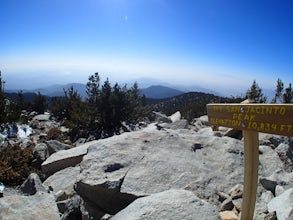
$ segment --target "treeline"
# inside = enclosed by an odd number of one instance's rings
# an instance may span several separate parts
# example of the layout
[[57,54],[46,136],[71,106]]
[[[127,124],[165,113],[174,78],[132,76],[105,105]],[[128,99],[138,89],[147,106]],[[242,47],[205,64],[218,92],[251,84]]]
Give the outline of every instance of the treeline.
[[[275,93],[274,98],[269,102],[272,103],[293,103],[293,92],[291,83],[289,83],[288,87],[284,88],[284,84],[281,79],[278,78],[275,89]],[[262,91],[262,88],[257,84],[256,80],[254,80],[250,88],[247,90],[246,95],[243,99],[248,99],[252,101],[252,102],[261,103],[267,103],[268,101],[267,96],[264,95]]]
[[88,97],[84,101],[73,87],[64,91],[64,97],[53,97],[49,100],[41,94],[37,93],[30,102],[24,101],[22,92],[20,91],[13,101],[5,96],[2,85],[1,72],[0,73],[0,124],[20,121],[26,124],[27,115],[22,114],[22,109],[28,112],[35,111],[40,114],[47,110],[52,113],[54,117],[65,124],[70,130],[70,137],[73,142],[81,137],[91,137],[95,139],[103,138],[111,136],[115,134],[119,134],[124,127],[121,123],[130,124],[135,124],[141,120],[144,120],[151,115],[151,108],[146,104],[145,97],[140,95],[137,82],[131,88],[127,88],[126,85],[122,87],[117,83],[112,87],[108,79],[101,84],[98,72],[92,75],[88,78],[86,89]]
[[76,139],[80,137],[87,137],[91,136],[95,139],[103,138],[111,136],[115,134],[119,134],[123,127],[122,122],[129,124],[136,124],[141,120],[145,120],[151,113],[151,108],[146,105],[145,98],[144,96],[140,96],[137,82],[129,90],[126,85],[122,87],[117,83],[112,87],[108,79],[101,85],[99,74],[97,73],[90,76],[86,86],[87,98],[84,102],[81,96],[72,87],[66,91],[64,91],[65,95],[64,97],[56,97],[52,98],[50,111],[60,120],[65,120],[65,125],[71,129],[71,138]]
[[[21,91],[12,98],[4,94],[0,71],[0,125],[4,123],[18,122],[27,123],[27,115],[22,113],[23,109],[29,112],[35,111],[40,114],[48,110],[59,120],[63,122],[71,130],[70,137],[74,141],[81,137],[90,137],[97,139],[111,136],[115,134],[119,134],[124,127],[123,123],[130,124],[134,124],[151,116],[152,110],[161,112],[167,115],[170,115],[177,111],[181,111],[182,117],[190,121],[196,117],[207,114],[206,109],[206,104],[211,103],[239,103],[246,99],[256,103],[267,103],[268,100],[255,80],[244,96],[239,96],[226,98],[204,93],[196,92],[187,93],[172,98],[162,99],[146,99],[145,96],[141,96],[138,87],[136,83],[130,88],[116,84],[112,86],[107,78],[102,84],[98,73],[89,76],[86,88],[88,97],[84,101],[73,87],[64,91],[64,97],[54,97],[49,99],[40,93],[34,94],[30,101],[25,100]],[[291,83],[285,88],[281,79],[277,79],[274,98],[269,102],[274,103],[293,103],[293,93]]]

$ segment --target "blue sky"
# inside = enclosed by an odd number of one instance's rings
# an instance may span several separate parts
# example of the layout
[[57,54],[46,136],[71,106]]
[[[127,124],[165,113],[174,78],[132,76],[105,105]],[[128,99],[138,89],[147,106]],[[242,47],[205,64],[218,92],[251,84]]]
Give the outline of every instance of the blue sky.
[[142,77],[155,78],[173,84],[198,85],[216,90],[231,95],[243,93],[251,84],[254,78],[262,88],[274,88],[278,78],[282,79],[286,86],[289,82],[293,82],[293,1],[277,1],[265,0],[259,1],[213,0],[99,0],[0,0],[0,68],[7,87],[14,88],[40,87],[46,84],[77,82],[85,83],[89,75],[98,71],[104,79],[108,76],[110,80],[121,82]]

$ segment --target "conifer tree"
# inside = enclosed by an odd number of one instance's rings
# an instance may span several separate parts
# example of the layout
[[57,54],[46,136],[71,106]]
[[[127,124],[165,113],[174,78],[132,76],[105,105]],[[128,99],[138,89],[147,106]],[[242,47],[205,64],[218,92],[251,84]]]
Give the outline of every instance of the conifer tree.
[[263,95],[262,90],[258,85],[255,80],[254,80],[249,90],[247,91],[246,96],[247,98],[256,102],[257,103],[265,103],[267,101],[267,97]]
[[[79,113],[81,109],[77,108],[81,106],[82,99],[80,95],[78,94],[76,90],[75,91],[72,85],[68,90],[64,90],[65,98],[64,103],[65,101],[65,113],[67,120],[72,121],[74,125],[75,124],[79,124],[79,119],[81,116]],[[83,107],[82,109],[84,109]]]
[[89,115],[87,103],[83,102],[81,97],[73,87],[72,85],[68,90],[64,90],[65,96],[65,110],[67,117],[65,122],[66,126],[70,127],[71,129],[70,135],[72,140],[75,141],[79,138],[89,136],[89,131],[88,127],[89,119]]
[[122,121],[128,120],[127,119],[128,116],[126,111],[127,109],[128,104],[126,94],[126,87],[123,89],[120,88],[120,87],[117,82],[113,87],[113,91],[111,95],[110,102],[112,106],[112,110],[113,116],[112,116],[114,131],[117,135],[122,125]]
[[5,98],[3,84],[4,83],[2,80],[1,70],[0,73],[0,124],[5,123],[6,121],[5,103]]
[[46,110],[48,106],[47,105],[47,101],[46,97],[39,92],[35,95],[35,96],[33,100],[32,101],[32,110],[37,112],[39,114],[43,114]]
[[289,87],[288,88],[290,96],[289,98],[289,102],[292,103],[293,101],[293,92],[291,83],[289,83]]
[[89,76],[88,81],[86,86],[86,90],[88,97],[87,99],[89,111],[89,123],[88,128],[95,137],[96,139],[100,138],[101,132],[101,125],[100,104],[100,93],[101,95],[100,86],[100,78],[98,72],[97,72],[93,75]]
[[135,123],[139,122],[139,120],[143,119],[148,116],[149,116],[151,111],[150,107],[146,105],[146,99],[145,97],[140,95],[140,93],[137,82],[136,84],[135,82],[134,84],[128,91],[128,111],[129,121],[133,123]]
[[282,97],[282,93],[284,86],[283,81],[282,83],[281,79],[278,78],[275,92],[275,96],[273,100],[272,99],[272,103],[277,103],[279,99],[280,100]]
[[113,114],[113,103],[110,103],[110,101],[112,90],[109,80],[107,79],[104,83],[102,87],[101,94],[100,112],[101,116],[101,124],[103,132],[103,136],[105,137],[112,136],[114,132],[114,128],[113,121],[114,121]]
[[292,103],[293,101],[293,93],[291,83],[289,85],[285,90],[284,95],[283,93],[283,98],[282,102],[285,103]]
[[[51,113],[59,120],[61,120],[69,118],[69,114],[68,110],[67,101],[66,97],[53,97],[51,98],[50,109]],[[64,92],[65,94],[65,91]]]

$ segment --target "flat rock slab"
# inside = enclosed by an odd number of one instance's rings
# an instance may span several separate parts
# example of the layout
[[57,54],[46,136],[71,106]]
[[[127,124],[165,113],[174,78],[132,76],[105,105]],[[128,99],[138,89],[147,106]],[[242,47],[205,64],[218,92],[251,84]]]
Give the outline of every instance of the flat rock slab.
[[215,194],[215,190],[223,191],[227,191],[235,185],[242,182],[243,176],[243,143],[238,140],[230,138],[221,138],[213,136],[199,135],[195,132],[187,130],[175,130],[159,131],[155,129],[148,128],[137,132],[125,133],[121,135],[99,141],[89,147],[88,152],[83,158],[81,165],[81,174],[78,181],[89,186],[99,187],[137,196],[143,196],[168,190],[172,188],[183,189],[187,189],[192,191],[201,198],[217,201]]
[[111,218],[111,220],[136,220],[140,219],[151,220],[159,219],[186,220],[202,219],[209,220],[219,220],[221,219],[215,207],[208,203],[202,200],[195,196],[192,192],[184,190],[169,190],[156,194],[138,199],[134,201],[134,202]]
[[66,150],[60,150],[53,154],[42,163],[42,170],[45,174],[49,176],[60,170],[64,169],[68,167],[72,167],[75,166],[81,162],[84,155],[87,153],[88,147],[96,143],[96,141],[92,141],[84,144],[77,147]]
[[[136,198],[150,195],[172,189],[184,189],[192,191],[196,196],[207,201],[212,204],[219,206],[219,202],[217,192],[228,192],[231,188],[237,184],[243,184],[243,179],[244,167],[243,142],[234,138],[226,137],[218,137],[204,133],[197,132],[185,129],[173,130],[157,130],[154,124],[140,131],[131,132],[105,139],[96,141],[88,147],[88,152],[84,157],[80,164],[81,168],[81,173],[78,179],[76,189],[79,195],[93,202],[100,208],[111,214],[117,212],[121,206],[116,202],[118,197],[123,206]],[[281,168],[281,163],[276,154],[271,154],[271,151],[266,146],[261,148],[259,172],[262,175],[269,176],[276,170]],[[103,198],[102,194],[107,195],[112,199],[107,199],[107,204]],[[112,209],[114,202],[118,206]]]
[[[121,188],[121,192],[131,193],[137,195],[147,195],[167,190],[172,188],[183,189],[188,189],[194,192],[202,198],[208,199],[212,197],[216,189],[224,189],[221,191],[226,191],[242,179],[242,172],[243,162],[241,157],[242,147],[242,143],[236,140],[229,138],[208,137],[203,135],[199,135],[187,132],[183,133],[172,131],[167,132],[160,132],[161,136],[143,145],[144,158],[141,161],[128,171]],[[229,183],[226,182],[229,178]]]
[[42,121],[49,121],[51,116],[50,114],[40,114],[35,116],[34,115],[33,120]]
[[39,192],[32,196],[23,196],[17,195],[11,196],[7,196],[0,199],[0,220],[22,219],[26,220],[33,219],[41,219],[58,220],[60,219],[58,209],[55,200],[54,196],[45,192]]
[[71,195],[75,193],[74,189],[74,185],[80,172],[80,167],[78,166],[74,167],[69,167],[59,171],[55,173],[51,176],[46,179],[43,183],[44,186],[47,190],[50,186],[56,194],[59,190],[60,191],[64,192],[67,195]]

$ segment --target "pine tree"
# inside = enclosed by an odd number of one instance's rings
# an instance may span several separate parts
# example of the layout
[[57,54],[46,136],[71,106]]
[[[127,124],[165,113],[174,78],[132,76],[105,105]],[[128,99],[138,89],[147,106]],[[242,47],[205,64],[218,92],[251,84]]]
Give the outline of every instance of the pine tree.
[[127,104],[126,89],[121,89],[117,82],[113,87],[113,91],[110,98],[110,102],[112,106],[112,110],[113,116],[112,116],[114,131],[117,134],[119,134],[119,131],[122,125],[122,122],[126,120],[127,120],[127,113],[126,111],[128,103]]
[[283,98],[282,102],[285,103],[292,103],[293,101],[293,93],[291,83],[289,85],[285,90],[284,95],[283,93]]
[[288,86],[289,90],[290,93],[288,94],[290,94],[289,98],[289,102],[292,103],[293,101],[293,92],[291,83],[289,83],[289,88]]
[[267,97],[263,95],[262,90],[258,85],[255,80],[254,80],[249,90],[247,91],[246,96],[247,98],[256,102],[257,103],[266,103],[267,99]]
[[87,99],[89,111],[89,123],[88,128],[95,137],[97,139],[99,139],[101,134],[101,125],[100,104],[100,98],[101,92],[99,86],[100,88],[100,78],[98,72],[94,73],[96,74],[90,76],[87,83],[86,90],[88,97]]
[[6,121],[5,102],[6,104],[3,85],[4,82],[2,80],[1,70],[0,72],[0,124],[5,123]]
[[128,112],[129,122],[133,123],[137,123],[140,121],[138,120],[143,120],[144,118],[149,116],[151,112],[151,110],[150,106],[147,106],[146,103],[145,96],[141,96],[137,83],[133,83],[135,84],[128,90]]
[[102,87],[101,94],[100,112],[101,114],[101,124],[103,132],[103,136],[106,137],[112,136],[114,133],[114,126],[113,121],[114,123],[113,112],[113,103],[110,103],[110,101],[112,90],[109,80],[107,79],[104,83]]
[[66,97],[53,97],[51,98],[50,107],[50,111],[57,119],[61,121],[61,120],[69,118],[68,108],[67,104],[67,100]]
[[278,78],[275,92],[275,96],[273,100],[272,99],[272,103],[277,103],[278,101],[279,99],[279,102],[282,97],[282,93],[284,86],[283,81],[282,83],[281,79]]
[[67,117],[65,123],[69,128],[71,128],[70,136],[72,141],[76,141],[78,138],[83,137],[89,136],[89,131],[88,127],[89,121],[89,117],[88,106],[86,102],[82,101],[82,97],[78,94],[76,90],[75,91],[72,85],[68,90],[64,90],[65,96],[65,113]]
[[32,111],[35,111],[39,114],[43,114],[46,110],[48,106],[47,105],[47,101],[46,97],[39,92],[35,95],[35,96],[33,100],[32,101]]

